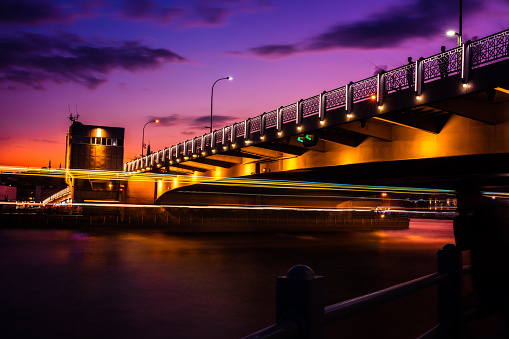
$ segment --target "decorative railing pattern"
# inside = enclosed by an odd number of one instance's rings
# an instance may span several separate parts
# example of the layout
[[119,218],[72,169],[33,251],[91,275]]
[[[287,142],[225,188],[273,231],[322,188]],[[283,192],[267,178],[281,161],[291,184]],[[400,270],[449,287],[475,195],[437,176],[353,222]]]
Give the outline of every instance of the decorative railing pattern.
[[244,135],[245,131],[245,121],[242,122],[235,125],[236,127],[236,137],[242,137]]
[[250,122],[250,133],[255,133],[260,131],[261,129],[261,116],[257,116],[257,117],[251,119]]
[[297,113],[297,104],[293,104],[282,108],[281,110],[282,110],[281,114],[282,116],[282,120],[283,124],[285,124],[289,122],[296,121]]
[[212,134],[210,133],[206,135],[205,138],[205,147],[211,147]]
[[302,113],[303,117],[306,117],[318,114],[319,110],[320,104],[319,100],[320,96],[315,96],[313,97],[302,101],[301,106],[302,104]]
[[[150,155],[124,164],[124,169],[128,171],[142,170],[155,164],[159,165],[169,159],[170,163],[174,159],[191,154],[196,157],[196,152],[208,152],[208,149],[222,145],[228,148],[227,144],[240,138],[247,144],[253,143],[252,136],[258,132],[260,140],[264,139],[265,131],[277,127],[278,136],[284,134],[283,125],[288,126],[295,122],[296,127],[301,129],[303,118],[319,115],[321,125],[326,120],[325,116],[331,111],[345,106],[348,120],[352,111],[352,104],[369,99],[374,95],[379,106],[383,105],[384,95],[392,92],[414,88],[416,96],[420,96],[423,84],[453,75],[461,74],[461,80],[465,88],[469,78],[469,70],[487,65],[509,57],[509,29],[461,46],[408,64],[366,79],[321,94],[241,122],[170,147],[162,154],[158,153],[154,156]],[[321,107],[322,102],[325,107]]]
[[277,123],[277,111],[275,110],[270,112],[265,115],[265,128],[267,129],[271,128],[276,127]]
[[444,78],[450,75],[456,74],[460,72],[461,68],[461,58],[462,50],[460,46],[455,49],[441,53],[431,57],[422,60],[423,68],[423,76],[425,83],[439,78]]
[[225,140],[230,141],[231,141],[231,131],[232,127],[231,126],[227,126],[226,128],[225,126]]
[[353,102],[357,102],[368,99],[373,95],[376,95],[377,91],[378,81],[377,76],[373,76],[362,81],[352,84],[353,90]]
[[216,131],[218,132],[215,132],[215,143],[218,144],[223,142],[223,135],[220,131]]
[[509,56],[509,30],[475,41],[470,44],[472,60],[472,66],[473,68],[481,66],[482,64],[486,64],[490,63],[499,59],[505,58]]
[[341,107],[345,105],[346,103],[346,86],[344,86],[339,88],[332,91],[326,93],[326,106],[327,110],[329,110]]
[[409,63],[409,64],[387,72],[384,74],[384,78],[385,92],[388,93],[408,88],[414,85],[415,69],[415,63]]

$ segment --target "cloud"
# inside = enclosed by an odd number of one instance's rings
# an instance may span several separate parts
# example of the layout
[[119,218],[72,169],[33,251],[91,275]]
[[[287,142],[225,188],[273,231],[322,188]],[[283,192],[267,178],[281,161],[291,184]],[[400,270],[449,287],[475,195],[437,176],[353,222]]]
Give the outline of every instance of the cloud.
[[61,144],[61,141],[57,141],[45,139],[31,139],[33,142],[38,143],[46,143],[57,144]]
[[36,25],[49,22],[60,21],[66,20],[66,17],[61,8],[56,4],[51,2],[45,1],[17,0],[4,0],[0,2],[0,24],[13,24]]
[[141,21],[151,24],[178,24],[185,27],[203,26],[207,27],[224,25],[230,17],[243,12],[257,12],[273,8],[270,0],[193,0],[183,1],[177,6],[169,6],[160,1],[152,0],[130,0],[108,1],[99,0],[95,1],[69,0],[64,2],[53,0],[0,0],[0,25],[19,25],[38,26],[53,23],[69,23],[85,17],[91,19],[99,17],[107,17],[135,21]]
[[170,24],[168,23],[173,23],[179,19],[183,18],[188,11],[182,7],[168,7],[162,6],[153,0],[124,0],[120,9],[120,16],[130,19],[139,20],[155,20],[161,23]]
[[[184,126],[187,128],[193,128],[197,129],[204,130],[206,126],[210,126],[210,115],[206,115],[202,116],[189,118],[178,114],[175,114],[161,117],[159,116],[148,116],[149,121],[152,120],[159,119],[159,126]],[[213,115],[213,122],[214,128],[221,128],[229,124],[239,118],[233,116],[217,115]]]
[[120,16],[130,20],[153,22],[168,24],[179,24],[186,27],[190,27],[203,26],[207,27],[214,26],[220,26],[226,24],[229,18],[241,12],[256,12],[272,8],[271,0],[239,0],[235,1],[227,0],[191,0],[182,2],[181,6],[168,7],[160,4],[154,0],[122,0],[120,7]]
[[185,58],[169,50],[161,48],[151,48],[135,41],[94,42],[86,40],[77,35],[65,33],[61,33],[55,36],[29,33],[21,33],[15,36],[0,38],[0,84],[8,85],[17,84],[27,85],[35,89],[44,89],[44,83],[49,82],[60,83],[77,83],[92,89],[107,81],[107,75],[114,70],[124,70],[132,72],[161,68],[164,63],[185,62]]
[[[341,48],[373,49],[380,48],[397,47],[407,40],[419,38],[429,38],[443,33],[444,28],[450,23],[457,19],[458,6],[456,2],[439,0],[418,0],[413,4],[409,3],[404,6],[395,6],[386,8],[382,11],[373,14],[362,20],[350,23],[338,24],[319,34],[303,41],[290,44],[275,44],[260,46],[249,49],[247,53],[265,57],[279,57],[307,51],[320,51]],[[476,12],[482,8],[483,4],[481,0],[465,0],[463,14],[467,15]]]

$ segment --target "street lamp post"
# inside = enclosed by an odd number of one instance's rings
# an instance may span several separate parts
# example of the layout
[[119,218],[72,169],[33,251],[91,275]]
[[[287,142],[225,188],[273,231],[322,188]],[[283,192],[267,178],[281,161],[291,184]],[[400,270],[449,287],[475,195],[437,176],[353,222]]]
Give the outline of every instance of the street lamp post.
[[142,139],[142,148],[141,157],[143,157],[144,147],[145,147],[144,140],[144,130],[146,126],[150,123],[159,123],[159,120],[157,119],[153,120],[152,120],[146,123],[143,128]]
[[210,133],[212,133],[212,127],[213,121],[212,123],[213,117],[213,99],[214,87],[217,82],[221,80],[229,80],[233,79],[233,77],[227,76],[228,77],[221,78],[215,81],[213,85],[212,84],[211,99],[211,109],[210,126]]
[[457,39],[458,45],[459,48],[462,44],[462,0],[459,0],[459,31],[457,32],[451,30],[447,32],[448,37],[449,36],[452,36],[457,35],[458,37],[458,41]]

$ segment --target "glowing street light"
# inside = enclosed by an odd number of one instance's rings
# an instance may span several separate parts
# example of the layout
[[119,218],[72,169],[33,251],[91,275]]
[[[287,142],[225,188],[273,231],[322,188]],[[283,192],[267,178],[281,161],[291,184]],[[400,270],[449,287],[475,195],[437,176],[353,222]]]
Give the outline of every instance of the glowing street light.
[[211,110],[210,127],[210,133],[212,133],[212,128],[213,121],[212,123],[213,115],[213,99],[214,87],[217,82],[221,80],[232,80],[233,78],[234,77],[226,76],[228,77],[221,78],[215,81],[213,85],[212,84],[211,99]]
[[457,35],[458,37],[458,47],[461,46],[462,42],[462,38],[461,34],[452,30],[450,30],[446,32],[447,37],[448,36],[452,36],[450,37]]
[[143,157],[144,147],[145,149],[144,138],[144,130],[146,126],[150,123],[159,123],[159,120],[157,119],[153,120],[152,120],[146,123],[143,128],[142,139],[142,148],[141,157]]

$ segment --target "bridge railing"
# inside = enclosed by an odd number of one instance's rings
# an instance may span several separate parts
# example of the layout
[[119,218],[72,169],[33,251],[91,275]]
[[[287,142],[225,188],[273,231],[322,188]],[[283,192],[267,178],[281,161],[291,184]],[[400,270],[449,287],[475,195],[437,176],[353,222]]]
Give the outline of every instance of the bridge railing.
[[[124,164],[124,171],[139,171],[155,165],[163,166],[192,157],[204,155],[211,151],[215,152],[217,147],[222,147],[225,151],[237,140],[241,140],[246,145],[256,142],[266,141],[265,136],[267,132],[272,133],[273,129],[277,131],[277,136],[282,135],[283,127],[290,128],[293,123],[299,132],[303,121],[308,121],[318,114],[320,125],[325,122],[325,113],[345,107],[346,114],[350,117],[353,103],[375,98],[380,108],[383,104],[383,95],[394,92],[413,88],[416,96],[421,96],[422,84],[455,75],[460,74],[463,85],[469,82],[469,69],[481,67],[509,57],[509,29],[481,39],[467,43],[461,46],[408,64],[372,77],[331,90],[312,97],[274,110],[246,120],[194,138],[171,147],[162,156],[156,157],[149,155]],[[311,128],[317,128],[313,123]]]
[[324,291],[323,277],[317,276],[308,266],[300,265],[292,267],[285,276],[278,278],[276,288],[276,314],[277,322],[273,325],[246,336],[242,339],[307,338],[321,339],[325,337],[325,325],[338,321],[356,313],[367,310],[404,296],[410,295],[423,289],[438,285],[438,325],[434,327],[419,337],[423,339],[436,337],[451,338],[459,337],[463,320],[462,309],[462,274],[470,272],[470,267],[462,267],[461,254],[453,244],[447,244],[438,253],[438,272],[381,290],[345,301],[324,307],[323,302]]
[[500,33],[489,36],[479,40],[473,41],[470,45],[472,61],[472,68],[476,68],[496,61],[502,59],[509,57],[509,29]]

